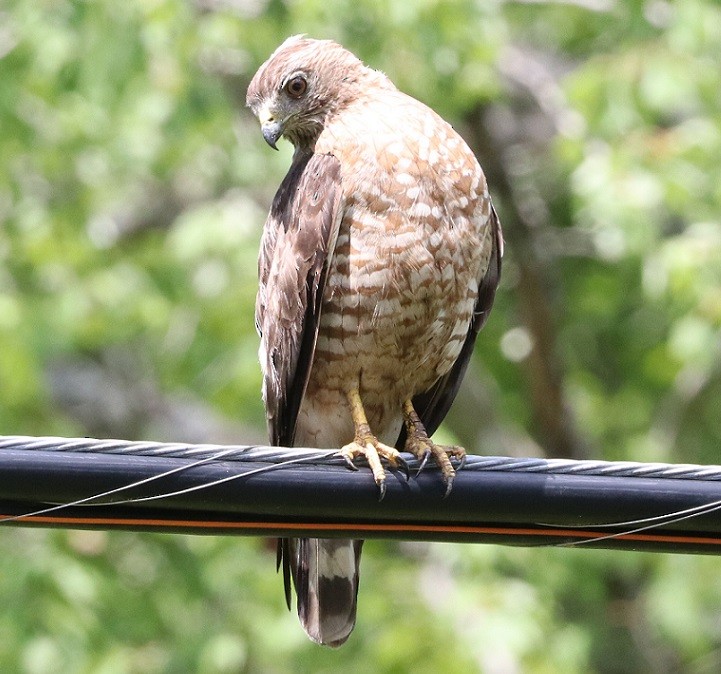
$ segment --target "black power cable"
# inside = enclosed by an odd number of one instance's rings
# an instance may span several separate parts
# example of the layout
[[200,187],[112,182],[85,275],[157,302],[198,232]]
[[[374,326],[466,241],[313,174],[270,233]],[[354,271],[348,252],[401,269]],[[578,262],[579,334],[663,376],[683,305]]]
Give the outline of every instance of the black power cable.
[[386,496],[381,503],[369,471],[350,471],[333,450],[158,443],[105,440],[0,436],[0,524],[110,529],[153,530],[216,534],[380,538],[496,543],[514,545],[568,545],[721,554],[721,466],[704,466],[470,456],[464,469],[459,472],[447,499],[438,472],[430,466],[414,476],[419,463],[407,456],[412,475],[409,481],[402,472],[389,473]]

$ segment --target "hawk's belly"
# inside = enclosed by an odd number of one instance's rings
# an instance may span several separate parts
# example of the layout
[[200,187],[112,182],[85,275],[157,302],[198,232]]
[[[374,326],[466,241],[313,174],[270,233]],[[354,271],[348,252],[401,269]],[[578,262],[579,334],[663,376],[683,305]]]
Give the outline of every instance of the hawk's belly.
[[477,223],[466,220],[434,231],[405,220],[404,226],[388,232],[367,214],[351,213],[353,217],[342,223],[325,293],[315,356],[307,391],[298,419],[296,442],[298,446],[337,447],[353,440],[353,426],[345,394],[348,389],[358,385],[371,429],[384,442],[394,445],[401,427],[401,406],[403,401],[430,388],[452,365],[459,355],[469,327],[477,295],[481,267],[488,262],[483,239],[487,228],[477,231]]

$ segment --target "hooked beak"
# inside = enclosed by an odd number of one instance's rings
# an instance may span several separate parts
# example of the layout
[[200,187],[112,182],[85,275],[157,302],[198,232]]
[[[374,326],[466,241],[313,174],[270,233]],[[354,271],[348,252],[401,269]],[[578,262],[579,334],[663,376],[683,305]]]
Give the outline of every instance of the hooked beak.
[[261,129],[263,137],[269,146],[275,150],[278,150],[276,143],[283,133],[284,127],[282,123],[273,119],[261,121]]
[[256,113],[260,124],[263,137],[270,147],[277,150],[276,143],[284,131],[284,123],[276,118],[269,104],[265,103]]

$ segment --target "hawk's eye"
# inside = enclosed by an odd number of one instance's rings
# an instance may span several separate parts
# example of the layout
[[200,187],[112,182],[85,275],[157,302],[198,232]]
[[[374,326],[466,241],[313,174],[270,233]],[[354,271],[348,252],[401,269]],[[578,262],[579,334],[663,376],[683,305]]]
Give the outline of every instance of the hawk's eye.
[[285,85],[285,91],[293,98],[299,98],[307,91],[307,80],[301,75],[296,75],[289,80]]

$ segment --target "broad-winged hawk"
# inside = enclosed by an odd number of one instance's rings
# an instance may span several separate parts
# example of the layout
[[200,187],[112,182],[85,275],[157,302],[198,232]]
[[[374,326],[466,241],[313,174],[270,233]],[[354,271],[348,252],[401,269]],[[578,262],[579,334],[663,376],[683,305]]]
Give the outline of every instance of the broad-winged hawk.
[[[263,393],[272,445],[340,448],[348,461],[365,456],[382,495],[385,489],[384,461],[393,468],[403,462],[395,445],[424,460],[433,456],[449,491],[456,473],[451,459],[464,460],[462,448],[437,446],[429,439],[449,409],[466,368],[476,337],[492,306],[501,268],[502,235],[482,170],[464,140],[431,109],[399,91],[384,74],[371,69],[338,44],[295,36],[285,41],[258,70],[247,91],[247,103],[260,121],[264,138],[273,147],[282,135],[295,146],[292,164],[275,197],[265,225],[260,250],[256,324],[261,337],[260,357],[264,378]],[[279,542],[287,588],[292,577],[298,596],[298,614],[308,635],[317,642],[336,647],[346,640],[355,623],[361,540],[292,539]]]

